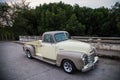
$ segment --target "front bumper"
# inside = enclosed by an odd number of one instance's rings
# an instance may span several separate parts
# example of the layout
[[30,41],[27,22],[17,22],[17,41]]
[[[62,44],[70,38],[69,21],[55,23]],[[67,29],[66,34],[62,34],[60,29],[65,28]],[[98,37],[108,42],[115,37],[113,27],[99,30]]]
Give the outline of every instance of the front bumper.
[[82,72],[85,72],[91,70],[98,61],[99,57],[98,59],[98,56],[95,56],[94,58],[94,62],[93,63],[89,63],[82,68]]

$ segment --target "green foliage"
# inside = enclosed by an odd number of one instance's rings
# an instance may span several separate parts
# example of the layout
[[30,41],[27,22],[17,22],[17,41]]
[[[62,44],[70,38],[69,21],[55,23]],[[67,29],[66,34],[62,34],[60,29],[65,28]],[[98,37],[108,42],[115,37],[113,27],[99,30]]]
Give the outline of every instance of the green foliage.
[[70,20],[69,18],[66,24],[66,30],[70,32],[71,34],[76,35],[84,35],[85,26],[80,23],[77,19],[76,15],[74,14],[72,14],[70,18]]
[[[70,4],[65,4],[62,2],[56,3],[52,3],[40,5],[35,8],[36,9],[31,9],[29,6],[29,4],[25,4],[25,1],[23,0],[22,4],[13,4],[13,7],[8,5],[7,3],[0,3],[0,11],[0,15],[7,13],[5,12],[11,9],[14,17],[11,17],[13,22],[13,24],[10,30],[5,32],[12,32],[15,36],[16,34],[16,38],[20,35],[42,35],[42,33],[46,31],[59,30],[64,30],[68,31],[71,35],[75,35],[80,36],[80,35],[85,36],[120,36],[120,3],[118,2],[110,9],[102,7],[94,9],[86,7],[81,7],[77,4],[73,5],[75,6],[68,5]],[[0,27],[3,27],[2,23],[1,25],[0,23]],[[1,30],[0,30],[1,33],[3,31]],[[4,27],[6,28],[5,25]],[[1,19],[1,16],[0,17]]]
[[5,26],[10,26],[10,17],[9,12],[10,6],[6,3],[0,3],[0,25]]

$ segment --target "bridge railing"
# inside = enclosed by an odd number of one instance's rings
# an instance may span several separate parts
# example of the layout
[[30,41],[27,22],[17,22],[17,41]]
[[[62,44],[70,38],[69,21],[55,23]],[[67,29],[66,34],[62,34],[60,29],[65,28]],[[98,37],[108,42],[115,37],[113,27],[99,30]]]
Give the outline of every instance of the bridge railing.
[[31,41],[38,40],[42,39],[41,36],[19,36],[19,41],[24,41],[22,42]]
[[116,44],[120,44],[120,37],[90,37],[76,36],[72,36],[72,39],[78,40],[86,42],[90,42],[95,43],[99,42],[104,43],[109,43],[112,44],[110,43]]
[[[115,50],[116,50],[120,51],[120,37],[90,37],[76,36],[71,36],[72,39],[81,41],[86,42],[94,46],[99,49]],[[19,41],[23,41],[24,42],[29,41],[40,40],[41,38],[41,36],[19,36]]]

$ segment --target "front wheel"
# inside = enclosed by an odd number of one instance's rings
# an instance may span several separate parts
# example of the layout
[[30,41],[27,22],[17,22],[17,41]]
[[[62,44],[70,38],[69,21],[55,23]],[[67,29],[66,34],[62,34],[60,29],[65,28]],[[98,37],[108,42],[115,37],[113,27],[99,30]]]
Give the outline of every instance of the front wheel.
[[70,74],[74,73],[76,69],[72,61],[68,60],[64,60],[63,63],[63,65],[62,65],[65,72]]

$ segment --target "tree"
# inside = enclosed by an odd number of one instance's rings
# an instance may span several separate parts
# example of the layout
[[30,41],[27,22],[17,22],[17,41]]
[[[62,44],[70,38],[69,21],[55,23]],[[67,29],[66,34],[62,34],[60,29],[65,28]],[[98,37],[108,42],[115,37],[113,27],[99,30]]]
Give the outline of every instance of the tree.
[[[112,20],[112,24],[115,30],[114,36],[115,35],[116,36],[120,36],[120,3],[118,2],[117,1],[113,7],[112,6],[111,14]],[[117,33],[116,34],[116,32],[117,32]]]
[[[40,5],[41,6],[36,7],[35,11],[37,22],[38,26],[37,24],[38,33],[41,34],[46,31],[53,30],[65,30],[69,31],[73,35],[81,35],[98,36],[118,36],[119,24],[117,20],[118,20],[118,14],[117,16],[113,15],[113,11],[115,14],[116,9],[115,11],[112,10],[114,9],[110,9],[102,7],[94,9],[87,7],[79,7],[79,5],[75,4],[77,5],[72,6],[68,4],[65,4],[61,2],[57,3],[53,3]],[[116,26],[117,24],[118,28]],[[117,30],[117,34],[116,32]],[[77,33],[74,33],[75,32]]]
[[11,22],[10,9],[11,7],[6,3],[0,3],[0,25],[4,27],[6,26],[10,27],[11,25],[12,27]]
[[73,35],[84,35],[85,26],[80,23],[77,19],[76,15],[74,14],[73,13],[68,21],[67,20],[66,27],[67,32],[68,31]]
[[73,6],[72,6],[68,4],[64,4],[64,3],[60,1],[59,3],[53,3],[45,4],[41,5],[41,4],[34,9],[33,9],[29,7],[29,3],[26,2],[26,0],[22,0],[21,2],[11,3],[11,5],[9,5],[6,3],[0,3],[0,34],[1,32],[0,36],[4,37],[15,34],[15,35],[17,39],[19,35],[42,35],[42,33],[46,31],[59,30],[65,30],[71,33],[71,35],[75,35],[92,36],[120,36],[120,3],[118,2],[114,5],[110,9],[102,7],[94,9],[87,7],[81,7],[77,4],[76,4]]

